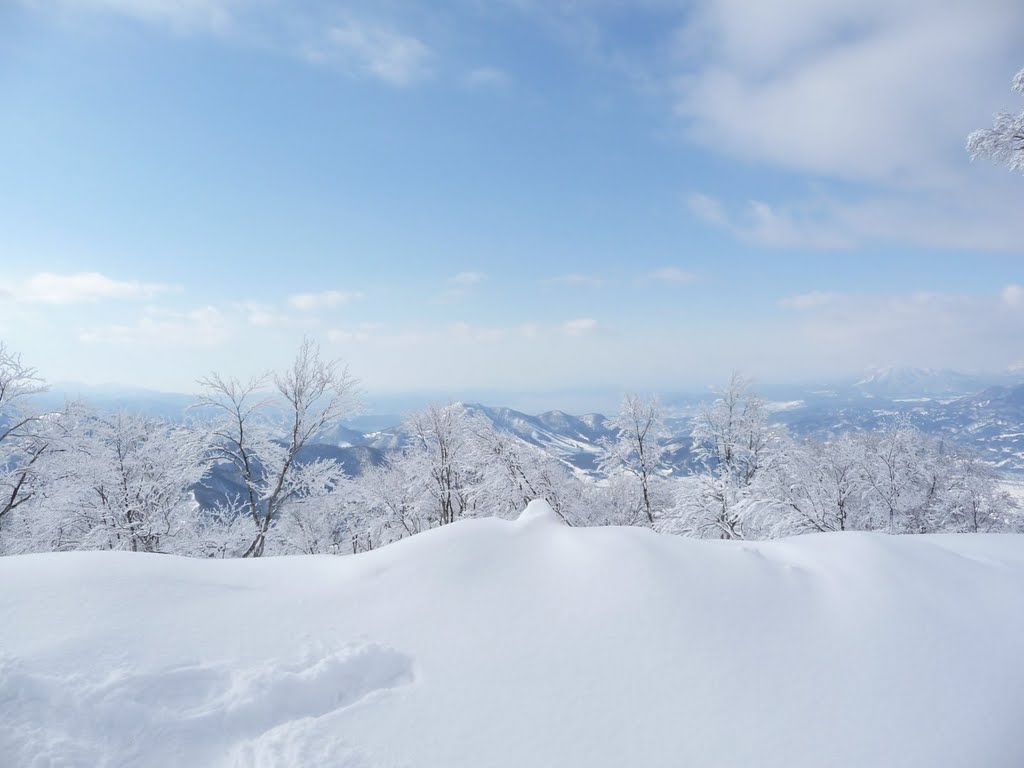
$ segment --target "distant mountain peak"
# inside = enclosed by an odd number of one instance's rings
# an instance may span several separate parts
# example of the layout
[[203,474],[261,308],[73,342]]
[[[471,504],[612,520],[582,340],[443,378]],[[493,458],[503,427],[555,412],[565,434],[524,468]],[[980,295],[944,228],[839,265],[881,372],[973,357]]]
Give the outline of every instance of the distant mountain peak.
[[984,386],[984,382],[974,375],[947,369],[924,368],[905,366],[884,366],[870,369],[863,378],[854,383],[854,388],[872,396],[897,397],[943,396],[962,395],[977,391]]

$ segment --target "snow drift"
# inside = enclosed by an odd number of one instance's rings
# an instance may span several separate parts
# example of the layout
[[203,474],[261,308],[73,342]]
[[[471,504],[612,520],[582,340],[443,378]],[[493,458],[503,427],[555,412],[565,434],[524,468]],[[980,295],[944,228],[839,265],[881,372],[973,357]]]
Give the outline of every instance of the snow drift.
[[1019,768],[1024,762],[1020,717],[1024,709],[1024,537],[832,534],[753,544],[686,540],[633,528],[567,528],[540,502],[515,523],[491,519],[460,522],[355,558],[322,556],[216,561],[121,553],[47,554],[0,558],[0,760],[5,766],[240,765],[419,766],[887,766]]

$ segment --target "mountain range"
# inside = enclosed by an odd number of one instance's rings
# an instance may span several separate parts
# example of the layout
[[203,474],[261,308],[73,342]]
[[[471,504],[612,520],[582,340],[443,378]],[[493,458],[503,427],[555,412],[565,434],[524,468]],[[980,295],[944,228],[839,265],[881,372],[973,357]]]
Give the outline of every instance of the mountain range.
[[[972,445],[998,468],[1024,472],[1024,375],[1020,372],[985,377],[948,370],[909,368],[878,368],[845,382],[774,387],[766,391],[772,420],[796,435],[828,436],[851,430],[879,428],[898,414],[905,414],[922,430]],[[490,421],[498,429],[551,454],[582,473],[597,474],[602,441],[615,436],[606,414],[596,413],[573,415],[557,409],[532,415],[512,408],[467,403],[465,407]],[[333,457],[354,472],[367,463],[379,463],[387,453],[401,448],[406,440],[399,415],[366,414],[320,434],[317,444],[308,448],[309,458]],[[123,407],[169,418],[180,418],[191,399],[186,395],[95,388],[82,394],[97,407]],[[690,465],[690,433],[697,404],[713,397],[711,393],[703,397],[692,395],[666,397],[666,421],[673,436],[669,442],[671,465],[675,471],[686,472]],[[214,493],[230,492],[229,479],[213,480]],[[55,387],[48,397],[56,403],[69,389]]]

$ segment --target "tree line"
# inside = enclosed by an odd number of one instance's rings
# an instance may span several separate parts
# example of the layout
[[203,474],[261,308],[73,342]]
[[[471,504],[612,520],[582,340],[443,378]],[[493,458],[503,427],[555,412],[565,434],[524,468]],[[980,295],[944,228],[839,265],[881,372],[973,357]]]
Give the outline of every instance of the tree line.
[[[1001,489],[998,474],[967,448],[924,434],[899,417],[881,431],[845,433],[826,440],[796,439],[771,422],[765,404],[738,373],[695,416],[688,439],[695,464],[690,473],[675,473],[667,460],[673,441],[657,399],[628,395],[610,423],[614,437],[602,442],[601,479],[588,478],[542,450],[497,429],[489,420],[457,403],[432,405],[406,418],[404,445],[356,474],[347,474],[337,460],[300,455],[329,427],[355,414],[359,403],[358,383],[338,361],[325,360],[316,345],[306,340],[287,369],[243,381],[214,374],[200,381],[201,391],[184,424],[126,412],[99,412],[75,401],[49,412],[33,405],[46,386],[35,370],[0,342],[0,553],[108,549],[213,557],[257,557],[270,554],[361,552],[458,520],[482,516],[515,517],[531,499],[544,498],[568,525],[640,525],[667,533],[707,538],[760,539],[814,532],[863,530],[896,533],[1020,531],[1023,524],[1012,499]],[[210,480],[213,469],[234,488],[209,509],[197,503],[194,489]]]

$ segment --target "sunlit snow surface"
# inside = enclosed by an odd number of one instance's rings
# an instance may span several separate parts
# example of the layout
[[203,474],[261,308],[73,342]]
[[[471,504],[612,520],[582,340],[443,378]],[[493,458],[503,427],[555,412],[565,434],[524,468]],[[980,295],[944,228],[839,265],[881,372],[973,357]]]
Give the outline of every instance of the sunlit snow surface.
[[6,766],[516,766],[808,766],[974,766],[1018,768],[1024,764],[1024,536],[817,535],[768,543],[701,542],[624,528],[570,529],[539,504],[518,522],[482,520],[459,523],[362,556],[210,561],[120,553],[69,553],[0,558],[0,764]]

